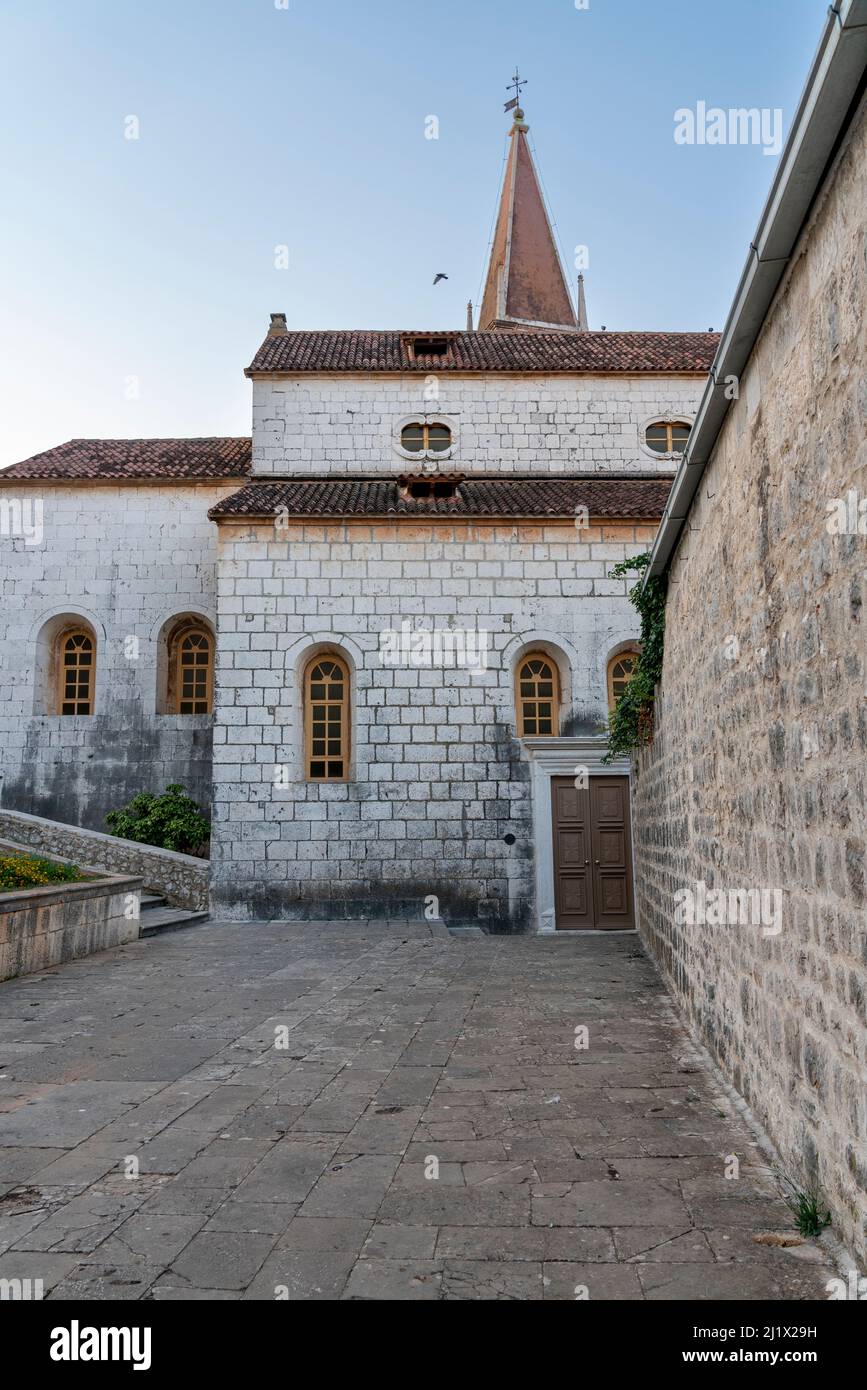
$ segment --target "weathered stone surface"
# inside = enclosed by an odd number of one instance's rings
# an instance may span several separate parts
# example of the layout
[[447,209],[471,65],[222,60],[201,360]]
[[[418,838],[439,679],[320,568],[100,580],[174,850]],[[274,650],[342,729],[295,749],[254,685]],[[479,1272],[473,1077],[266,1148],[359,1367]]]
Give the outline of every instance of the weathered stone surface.
[[[44,545],[29,552],[31,563],[23,564],[20,548],[4,547],[0,557],[4,595],[0,621],[4,682],[0,700],[3,737],[0,747],[0,770],[4,775],[2,806],[104,831],[106,812],[124,805],[140,791],[161,792],[169,783],[181,782],[203,808],[210,804],[212,765],[212,716],[157,715],[155,696],[160,631],[166,621],[191,612],[212,619],[215,605],[216,534],[206,510],[236,489],[236,480],[215,484],[88,485],[58,482],[45,486]],[[34,713],[34,677],[37,664],[37,620],[66,612],[87,618],[97,635],[95,712],[90,718],[58,719]],[[137,660],[127,659],[125,643],[130,636],[138,638]],[[21,480],[16,488],[26,496],[33,494],[33,483]]]
[[123,1112],[159,1089],[159,1083],[67,1080],[65,1085],[55,1084],[32,1101],[0,1114],[0,1143],[6,1146],[19,1145],[38,1145],[40,1141],[53,1146],[73,1146],[101,1130],[111,1117]]
[[[59,964],[138,939],[139,934],[138,901],[141,880],[135,877],[114,875],[87,882],[56,885],[0,894],[0,981],[43,971]],[[0,840],[0,853],[15,852],[16,846]],[[130,902],[136,911],[129,912]]]
[[[867,497],[867,279],[863,257],[867,230],[867,116],[862,105],[818,199],[758,339],[673,558],[666,612],[665,658],[653,745],[638,758],[633,817],[640,929],[650,951],[706,1045],[770,1132],[798,1189],[819,1188],[843,1239],[863,1257],[867,1252],[867,1112],[863,1101],[867,1074],[867,893],[867,635],[864,608],[867,543],[862,515]],[[781,916],[725,925],[675,920],[675,894],[703,883],[710,889],[780,892]],[[835,499],[852,506],[856,526],[838,534],[829,524]]]
[[[211,923],[185,939],[165,936],[62,967],[47,982],[15,981],[3,986],[4,1032],[11,1044],[33,1033],[33,1016],[45,1012],[42,1051],[10,1053],[0,1091],[0,1153],[8,1171],[27,1175],[0,1195],[0,1279],[21,1270],[57,1284],[46,1296],[90,1299],[575,1299],[581,1285],[592,1299],[666,1297],[691,1286],[677,1271],[700,1272],[700,1290],[730,1296],[736,1267],[747,1266],[746,1290],[794,1299],[812,1297],[827,1276],[822,1250],[811,1242],[792,1251],[753,1245],[752,1236],[789,1219],[745,1128],[698,1063],[682,1072],[688,1042],[650,963],[629,937],[575,937],[550,950],[536,938],[434,939],[424,926],[270,923],[239,932]],[[189,1037],[197,1041],[185,1074],[170,1080],[112,1081],[135,1045],[159,1077]],[[452,1034],[447,1065],[410,1066],[405,1054],[445,1028]],[[345,1100],[362,1115],[348,1133],[315,1128]],[[104,1037],[106,1080],[74,1079]],[[292,1006],[292,1049],[275,1049],[273,1022]],[[593,1017],[588,1052],[574,1050],[575,1023]],[[651,1084],[634,1086],[638,1033]],[[383,1104],[382,1096],[419,1093],[419,1070],[427,1100]],[[739,1179],[725,1179],[725,1154],[742,1158]],[[383,1037],[388,1064],[372,1067],[369,1054]],[[668,1281],[651,1272],[657,1266],[675,1269]]]
[[248,1286],[262,1265],[274,1243],[274,1236],[259,1233],[210,1231],[196,1236],[172,1262],[169,1274],[196,1287],[209,1288],[242,1289]]
[[[68,859],[80,867],[139,877],[145,890],[166,895],[172,903],[186,909],[197,911],[207,910],[210,872],[209,861],[112,836],[98,831],[0,807],[0,835],[21,845]],[[142,790],[161,790],[165,789],[142,786]]]
[[354,1266],[343,1295],[347,1299],[402,1301],[411,1300],[436,1300],[442,1296],[443,1265],[439,1262],[419,1259],[361,1259]]
[[[214,728],[214,826],[212,841],[212,910],[232,919],[422,917],[435,897],[439,926],[485,922],[496,930],[524,932],[537,926],[534,815],[550,815],[548,801],[535,808],[527,755],[515,735],[514,665],[533,643],[549,644],[561,671],[563,736],[597,738],[607,710],[606,669],[609,655],[638,635],[625,579],[609,577],[615,563],[645,549],[655,526],[616,519],[580,528],[569,518],[508,525],[436,516],[381,520],[347,516],[338,526],[312,518],[291,519],[277,530],[269,521],[219,527],[217,705]],[[300,676],[328,634],[353,671],[352,775],[346,784],[313,783],[304,777]],[[485,634],[485,669],[478,674],[455,666],[390,668],[379,654],[382,631],[430,619],[431,625]],[[407,1104],[425,1100],[423,1073],[447,1062],[447,1037],[424,1037],[404,1059],[389,1100]],[[641,455],[636,419],[624,425],[635,470],[655,467],[649,451]],[[627,385],[653,414],[661,382]],[[665,383],[688,397],[700,383]],[[605,451],[603,434],[593,431],[591,449]],[[285,783],[275,787],[274,763],[285,769]]]

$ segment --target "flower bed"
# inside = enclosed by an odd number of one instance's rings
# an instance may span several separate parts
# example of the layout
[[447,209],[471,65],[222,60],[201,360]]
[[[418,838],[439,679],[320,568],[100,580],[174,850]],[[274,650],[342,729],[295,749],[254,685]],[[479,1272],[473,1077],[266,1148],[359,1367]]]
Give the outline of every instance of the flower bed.
[[139,939],[141,876],[84,872],[69,861],[30,854],[12,842],[0,841],[0,981],[40,971],[77,958]]
[[62,883],[73,883],[85,880],[88,876],[72,864],[59,862],[27,854],[7,851],[0,853],[0,894]]

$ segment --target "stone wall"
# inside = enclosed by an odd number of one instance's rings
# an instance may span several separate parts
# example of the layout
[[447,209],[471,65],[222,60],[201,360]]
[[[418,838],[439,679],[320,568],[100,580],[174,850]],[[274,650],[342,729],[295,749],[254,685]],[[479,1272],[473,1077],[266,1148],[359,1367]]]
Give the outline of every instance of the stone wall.
[[89,883],[67,884],[0,895],[0,981],[41,971],[64,962],[137,940],[140,928],[138,904],[140,879],[114,876]]
[[[515,733],[513,670],[521,654],[538,645],[553,652],[561,671],[564,735],[595,735],[606,718],[606,668],[609,655],[638,632],[625,581],[607,578],[615,562],[649,547],[656,527],[618,523],[579,530],[570,523],[352,522],[341,525],[291,523],[285,531],[259,523],[220,525],[218,704],[214,734],[214,819],[211,845],[214,909],[239,918],[284,915],[359,916],[420,915],[427,895],[435,895],[449,921],[481,919],[502,930],[530,927],[534,893],[533,837],[528,766]],[[330,785],[304,781],[300,687],[305,665],[322,646],[338,648],[353,672],[352,780]],[[406,624],[477,631],[488,641],[485,670],[391,668],[380,659],[380,633]],[[275,786],[276,767],[286,767],[286,786]]]
[[0,835],[20,845],[71,861],[78,867],[139,876],[145,891],[164,894],[172,904],[193,911],[207,910],[210,874],[210,861],[104,834],[94,831],[0,808]]
[[[233,485],[76,485],[5,480],[0,473],[0,496],[42,501],[44,537],[38,546],[2,534],[0,549],[0,806],[104,830],[104,816],[140,791],[160,792],[171,782],[180,782],[206,810],[210,804],[212,717],[156,714],[157,649],[160,631],[171,618],[189,612],[214,620],[216,529],[206,516],[208,508],[235,489]],[[50,620],[61,614],[77,615],[89,621],[97,636],[95,713],[91,716],[52,716],[36,713],[40,705],[37,681],[39,633]]]
[[603,471],[653,473],[672,466],[644,445],[644,426],[659,418],[693,419],[705,378],[698,376],[512,376],[496,373],[478,376],[444,373],[437,377],[369,374],[258,379],[253,382],[253,469],[256,474],[401,473],[413,466],[399,447],[400,428],[410,418],[428,415],[451,424],[454,442],[448,466],[465,473],[521,474],[544,468],[545,474]]
[[[867,807],[867,618],[867,449],[867,130],[862,112],[840,154],[772,307],[698,494],[671,568],[662,692],[654,743],[637,762],[634,814],[638,912],[643,938],[707,1046],[768,1128],[797,1187],[820,1189],[844,1238],[863,1254],[867,1246]],[[677,924],[674,893],[701,882],[716,888],[780,891],[780,932],[767,935],[761,926]],[[861,534],[830,534],[828,505],[852,491],[862,503]]]

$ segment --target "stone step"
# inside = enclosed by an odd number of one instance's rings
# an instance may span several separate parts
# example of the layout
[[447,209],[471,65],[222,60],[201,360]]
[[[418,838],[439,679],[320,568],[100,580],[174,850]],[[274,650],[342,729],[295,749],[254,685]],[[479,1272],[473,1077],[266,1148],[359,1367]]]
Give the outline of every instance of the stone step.
[[140,905],[142,911],[155,909],[161,907],[166,906],[167,900],[165,896],[160,894],[148,893],[143,892],[140,896]]
[[200,924],[209,920],[209,913],[205,911],[194,912],[169,906],[163,907],[150,907],[142,911],[140,933],[140,938],[143,938]]

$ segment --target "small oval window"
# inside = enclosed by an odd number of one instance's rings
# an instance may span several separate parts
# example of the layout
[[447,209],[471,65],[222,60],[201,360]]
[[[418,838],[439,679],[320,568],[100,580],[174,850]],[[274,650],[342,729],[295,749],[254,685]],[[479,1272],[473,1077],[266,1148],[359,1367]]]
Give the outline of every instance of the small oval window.
[[404,427],[401,432],[401,445],[407,452],[420,453],[427,452],[442,453],[449,449],[452,441],[451,430],[446,425],[415,422]]
[[653,451],[662,454],[682,454],[685,450],[691,429],[690,425],[684,422],[659,422],[649,426],[646,431],[645,440],[647,447]]

